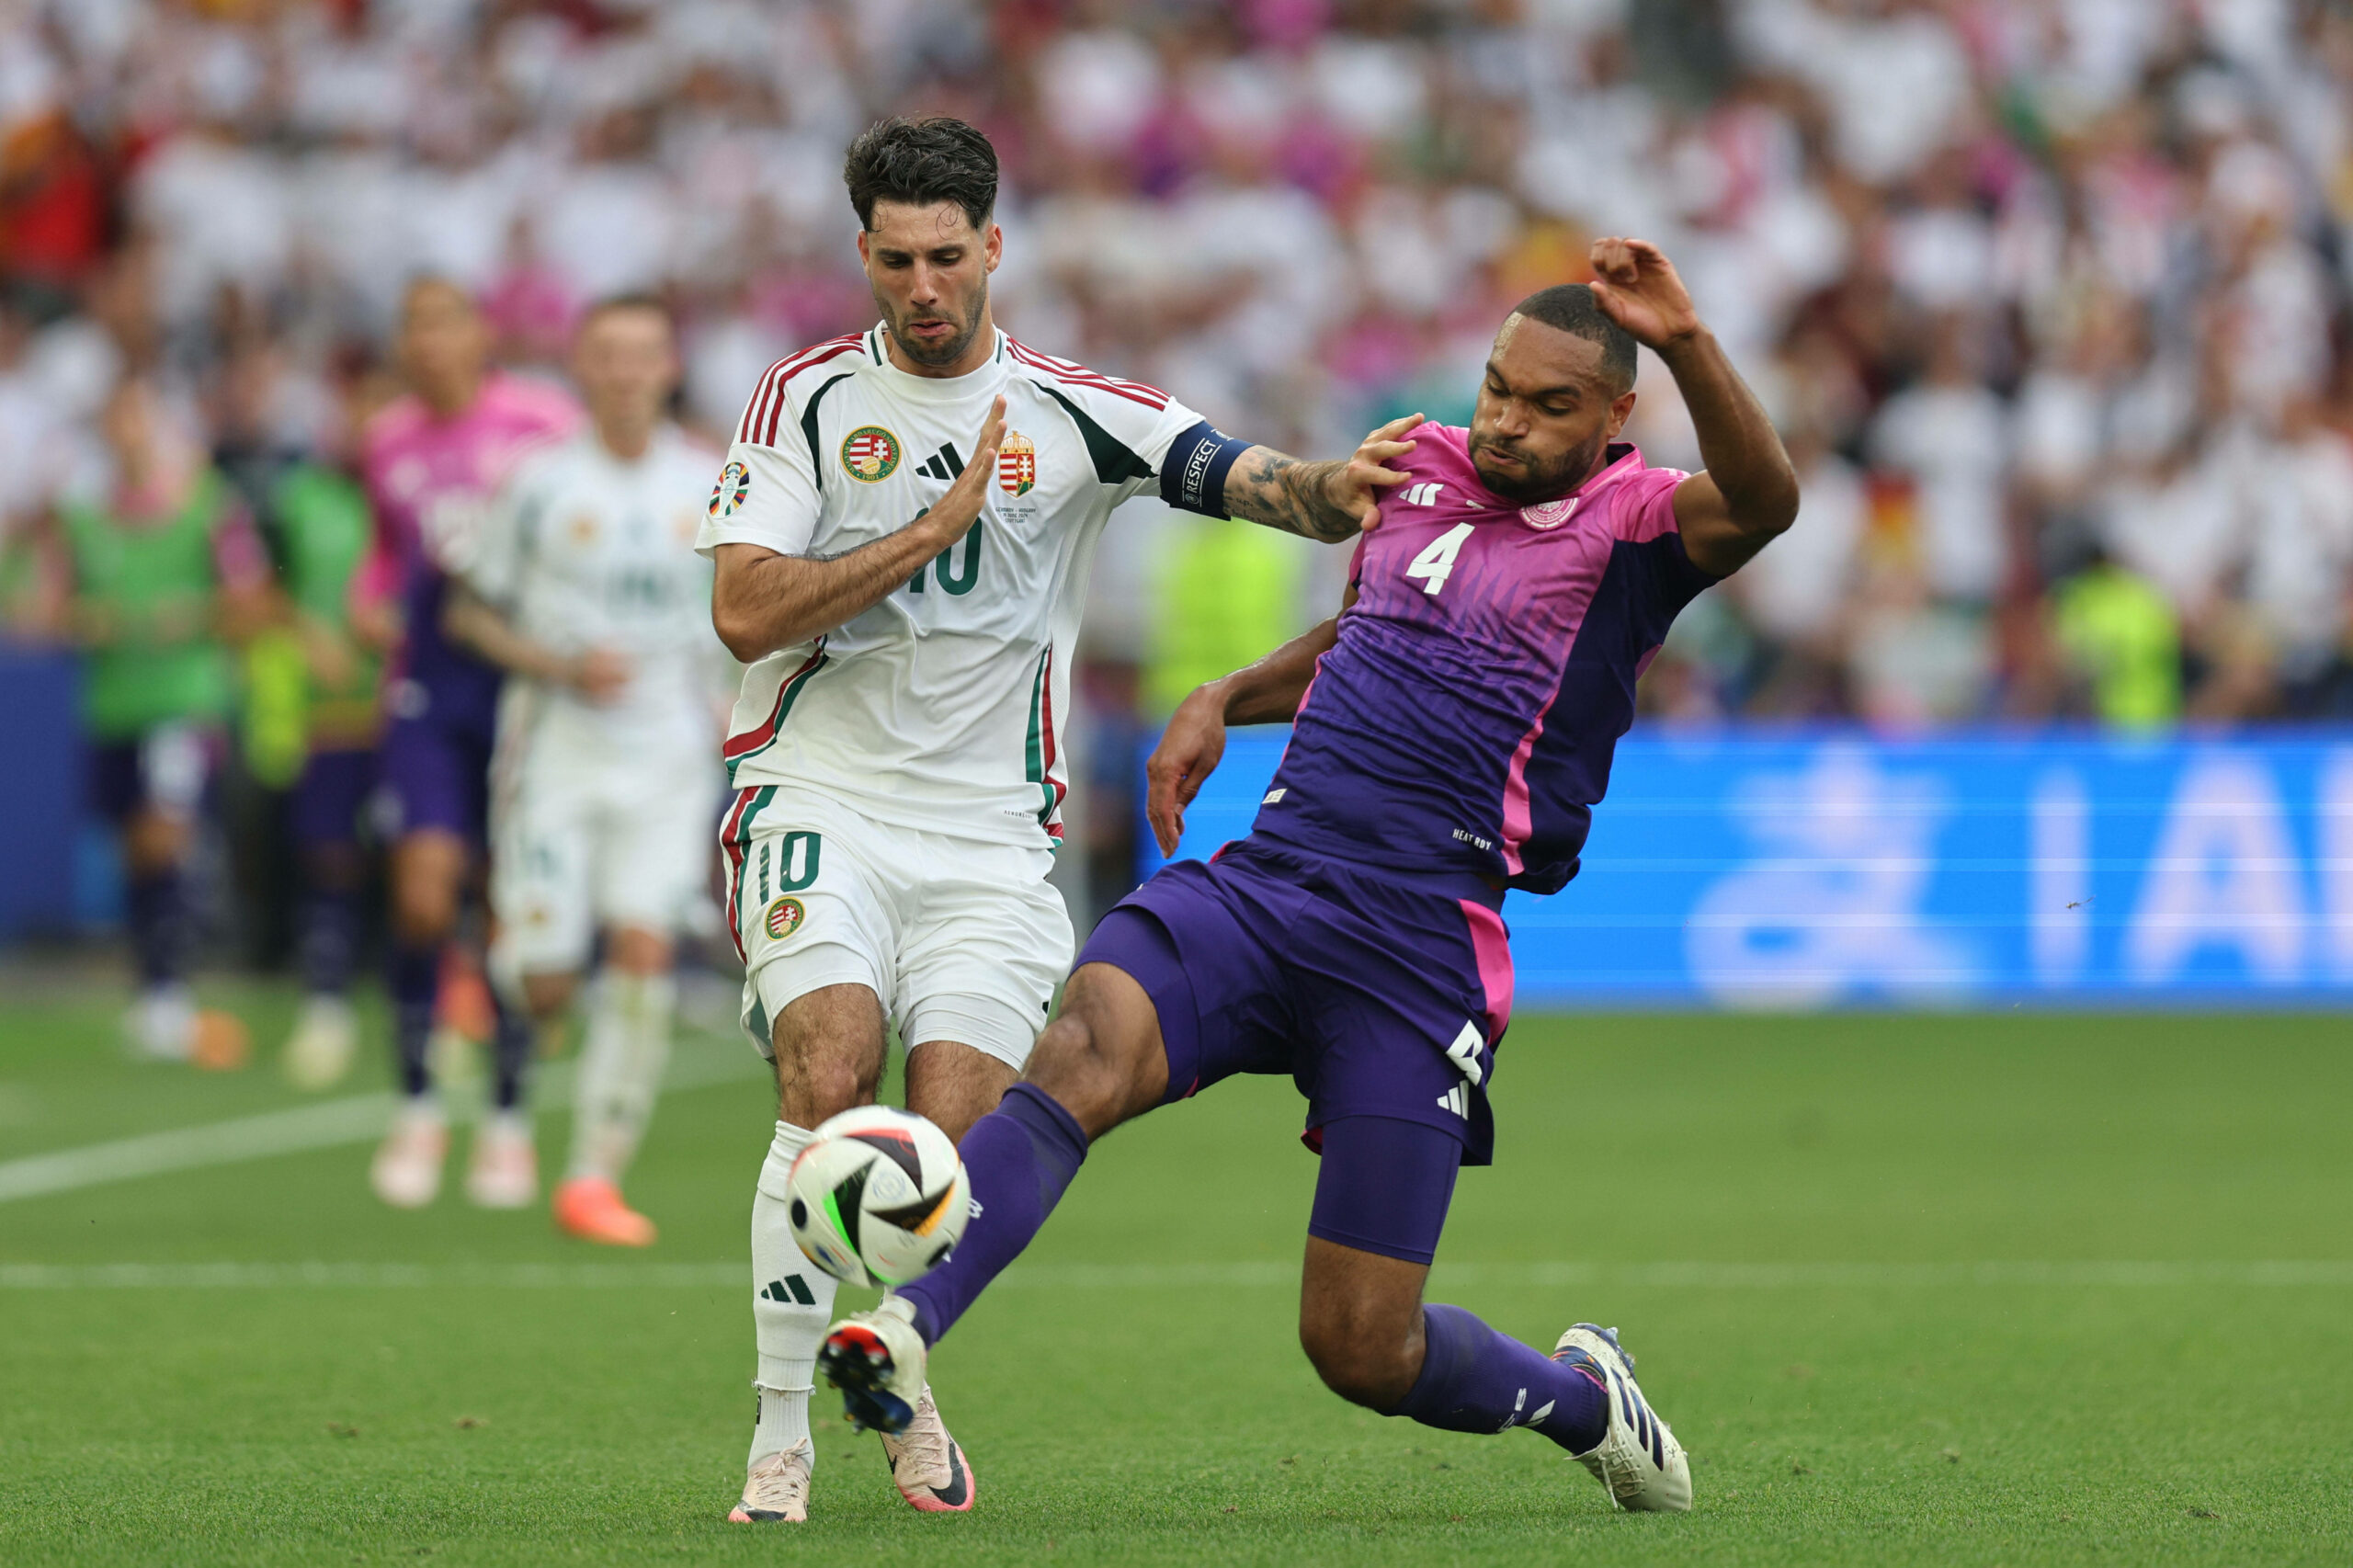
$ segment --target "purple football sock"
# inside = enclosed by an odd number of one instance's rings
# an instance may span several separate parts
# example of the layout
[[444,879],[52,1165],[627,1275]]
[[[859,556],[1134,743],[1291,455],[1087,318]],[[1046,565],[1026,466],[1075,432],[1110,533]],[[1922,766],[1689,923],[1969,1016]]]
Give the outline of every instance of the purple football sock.
[[975,1211],[953,1256],[937,1270],[896,1292],[915,1307],[915,1326],[927,1344],[937,1343],[994,1278],[1023,1251],[1040,1228],[1074,1176],[1087,1151],[1086,1136],[1069,1112],[1044,1092],[1029,1084],[1016,1084],[995,1111],[975,1122],[958,1149],[969,1176]]
[[182,980],[185,973],[189,923],[182,875],[176,867],[130,875],[125,889],[126,916],[142,985],[152,989]]
[[517,1110],[522,1100],[527,1073],[532,1058],[535,1037],[529,1015],[498,996],[494,987],[494,1106],[500,1111]]
[[394,941],[388,963],[388,985],[392,1000],[397,1069],[403,1092],[413,1097],[426,1094],[430,1086],[428,1052],[438,986],[440,945],[419,946]]
[[1607,1430],[1608,1396],[1597,1380],[1574,1366],[1555,1361],[1526,1345],[1494,1331],[1469,1311],[1449,1305],[1425,1306],[1426,1356],[1416,1381],[1393,1413],[1431,1426],[1458,1431],[1493,1433],[1517,1426],[1532,1428],[1574,1454],[1597,1447]]
[[300,964],[306,991],[313,995],[342,996],[348,994],[358,955],[360,912],[358,894],[339,887],[313,886],[304,895],[299,944]]

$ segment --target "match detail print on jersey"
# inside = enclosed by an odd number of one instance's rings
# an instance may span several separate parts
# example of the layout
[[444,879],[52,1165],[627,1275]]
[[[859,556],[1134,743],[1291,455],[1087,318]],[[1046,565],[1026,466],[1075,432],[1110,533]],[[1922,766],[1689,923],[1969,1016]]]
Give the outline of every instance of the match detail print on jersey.
[[897,437],[881,426],[863,426],[848,433],[840,448],[841,466],[851,478],[864,483],[877,483],[888,478],[898,467],[902,450]]

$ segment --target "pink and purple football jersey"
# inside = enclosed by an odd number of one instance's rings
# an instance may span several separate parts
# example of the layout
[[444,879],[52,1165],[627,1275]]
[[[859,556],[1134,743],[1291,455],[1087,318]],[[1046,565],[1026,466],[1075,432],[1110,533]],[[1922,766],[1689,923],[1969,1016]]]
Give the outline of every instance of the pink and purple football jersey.
[[522,450],[570,433],[582,419],[578,406],[560,389],[511,375],[493,374],[471,406],[453,418],[438,418],[415,395],[399,398],[378,413],[362,434],[363,477],[376,521],[378,558],[401,596],[406,630],[404,646],[389,678],[388,702],[394,718],[425,719],[487,733],[494,720],[498,681],[494,670],[449,642],[439,625],[447,569],[461,564],[476,536],[483,513]]
[[1350,573],[1358,598],[1340,619],[1336,645],[1323,655],[1253,832],[1281,844],[1399,874],[1458,878],[1552,893],[1574,875],[1594,805],[1604,796],[1615,744],[1632,721],[1636,683],[1681,608],[1715,580],[1687,559],[1672,509],[1682,471],[1647,467],[1631,445],[1611,445],[1603,468],[1568,497],[1524,506],[1487,491],[1468,456],[1466,429],[1425,424],[1411,434],[1416,448],[1393,464],[1411,478],[1383,497],[1378,528],[1361,540]]

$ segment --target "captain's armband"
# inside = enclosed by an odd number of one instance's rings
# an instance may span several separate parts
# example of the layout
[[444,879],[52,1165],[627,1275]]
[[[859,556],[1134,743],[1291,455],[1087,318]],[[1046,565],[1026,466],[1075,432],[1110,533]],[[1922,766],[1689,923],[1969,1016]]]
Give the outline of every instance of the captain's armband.
[[1176,508],[1220,518],[1230,517],[1223,501],[1224,483],[1234,461],[1252,443],[1227,436],[1204,420],[1177,436],[1170,444],[1161,472],[1161,498]]

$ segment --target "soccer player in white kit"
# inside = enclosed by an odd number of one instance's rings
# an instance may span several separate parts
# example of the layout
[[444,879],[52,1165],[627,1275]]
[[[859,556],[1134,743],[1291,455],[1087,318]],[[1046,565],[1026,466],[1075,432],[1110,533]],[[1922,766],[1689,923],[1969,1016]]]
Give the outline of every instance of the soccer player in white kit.
[[[1209,516],[1236,515],[1328,541],[1354,536],[1403,445],[1376,431],[1352,459],[1309,464],[1226,436],[1160,391],[1042,354],[995,329],[986,290],[1003,243],[993,219],[998,165],[985,136],[960,120],[881,121],[850,147],[844,176],[861,224],[858,249],[882,322],[774,365],[750,397],[697,544],[716,562],[711,620],[731,652],[749,665],[723,750],[734,795],[722,824],[731,917],[745,963],[744,1023],[778,1074],[779,1117],[752,1210],[758,1414],[736,1521],[804,1519],[813,1460],[806,1405],[835,1294],[834,1281],[804,1261],[788,1233],[785,1177],[818,1121],[873,1098],[884,1066],[886,1021],[906,1043],[907,1105],[958,1138],[1016,1082],[1074,951],[1068,914],[1048,882],[1068,773],[1060,745],[1074,645],[1096,542],[1112,508],[1145,492]],[[969,1509],[976,1483],[926,1389],[904,1431],[882,1437],[896,1485],[918,1510]]]
[[605,963],[593,986],[577,1078],[571,1162],[552,1201],[556,1223],[571,1234],[608,1244],[650,1245],[656,1227],[623,1201],[619,1183],[645,1128],[667,1057],[674,1001],[672,942],[709,882],[710,824],[722,785],[713,756],[723,658],[707,619],[710,567],[691,550],[707,494],[711,454],[662,417],[680,371],[671,319],[659,301],[622,296],[592,307],[575,333],[572,368],[591,417],[589,429],[522,458],[497,497],[444,618],[449,634],[506,671],[491,771],[491,979],[544,1026],[567,1011],[601,931]]

